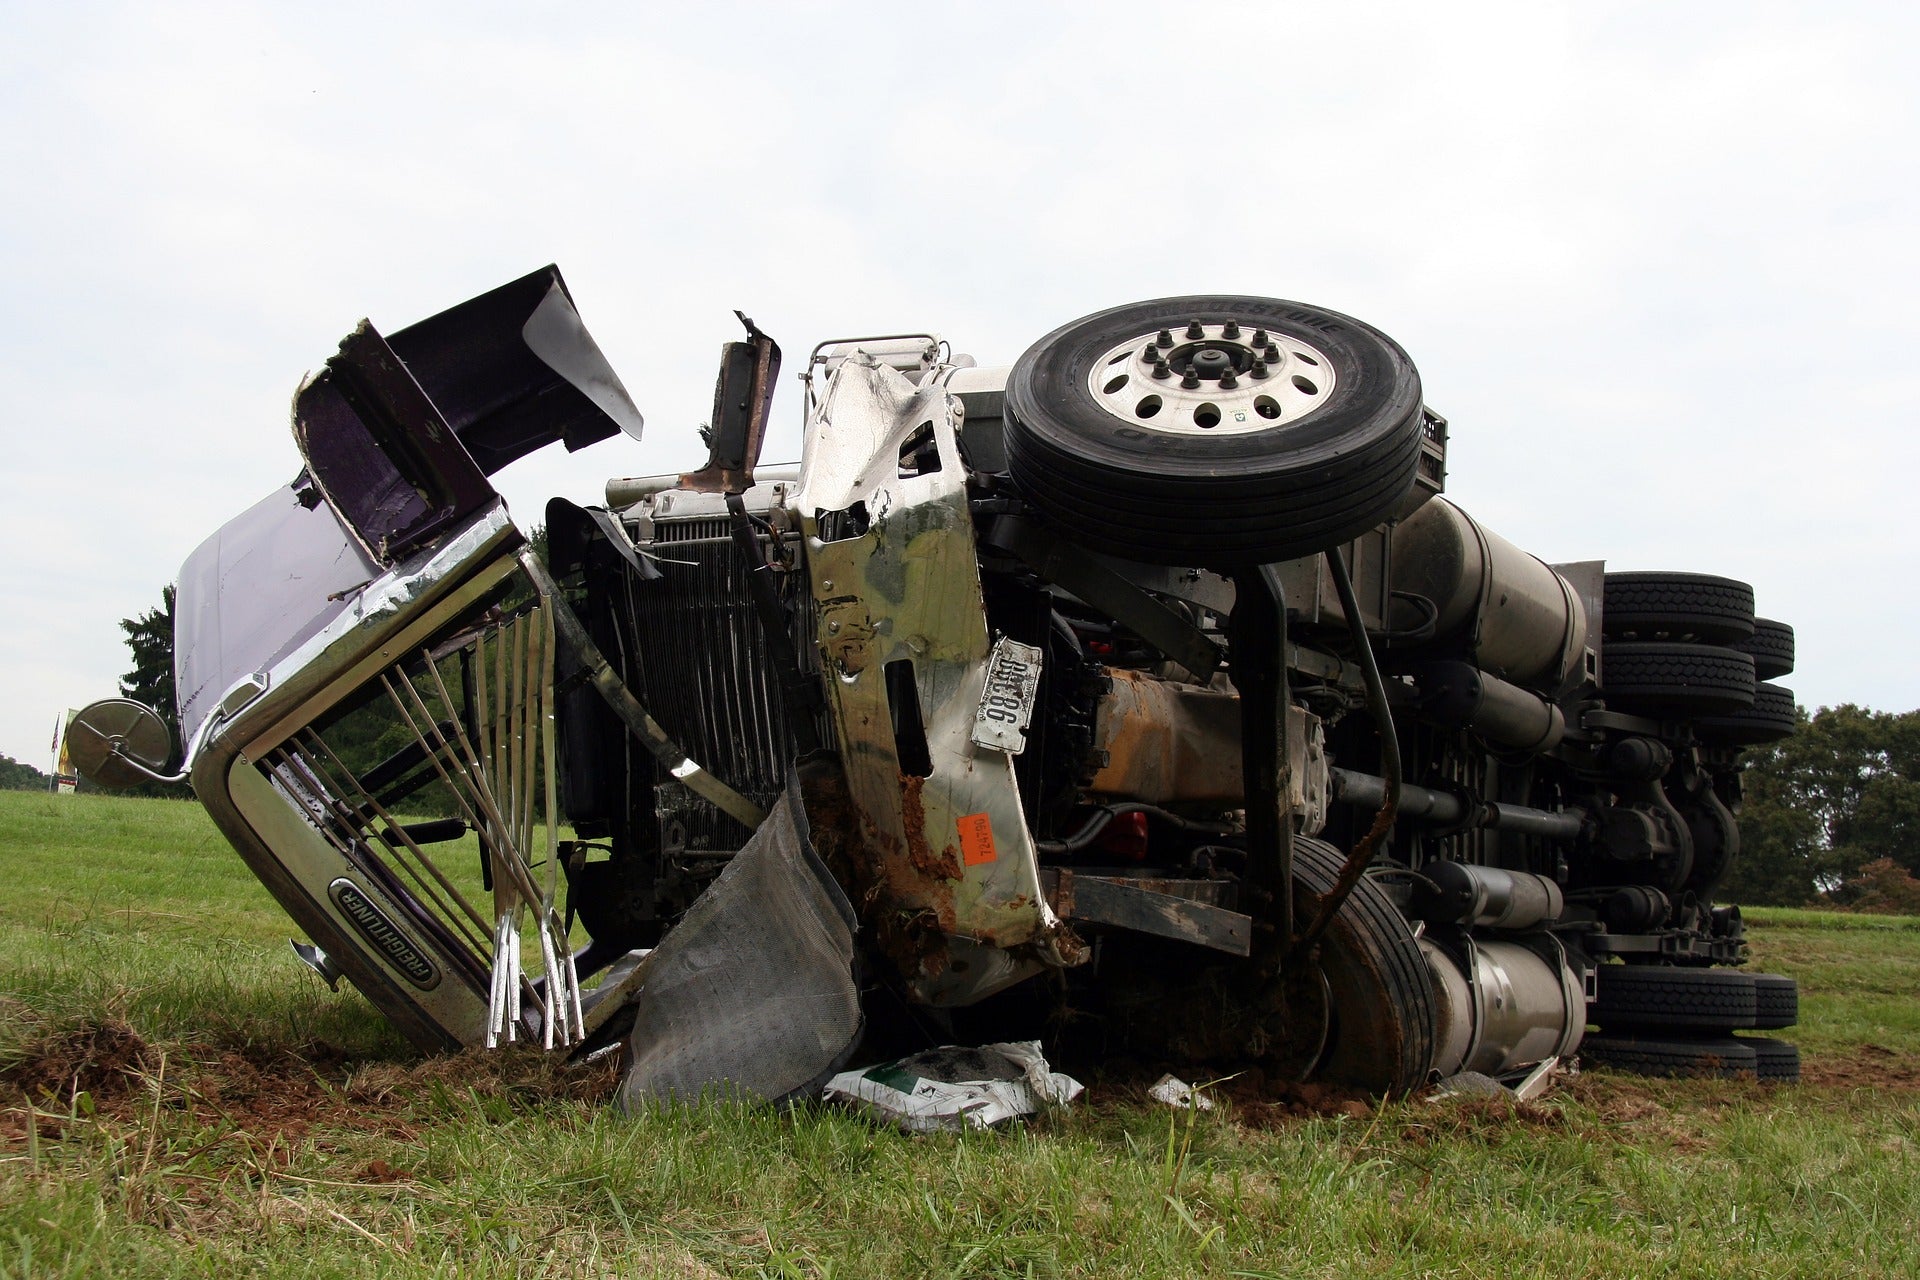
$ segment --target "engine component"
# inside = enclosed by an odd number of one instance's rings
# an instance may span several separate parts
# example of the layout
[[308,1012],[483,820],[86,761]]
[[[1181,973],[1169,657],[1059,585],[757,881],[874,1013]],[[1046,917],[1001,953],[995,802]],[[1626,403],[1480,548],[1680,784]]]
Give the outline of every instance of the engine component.
[[[1550,811],[1516,805],[1469,801],[1454,793],[1402,784],[1398,816],[1442,826],[1494,829],[1558,839],[1571,839],[1584,830],[1588,815],[1582,810]],[[1333,799],[1343,804],[1366,808],[1378,807],[1385,793],[1385,780],[1375,776],[1337,768],[1330,770],[1333,787]]]
[[[1134,670],[1106,669],[1107,688],[1097,708],[1094,735],[1096,770],[1086,784],[1088,792],[1159,804],[1181,802],[1236,807],[1244,801],[1240,746],[1241,699],[1231,691],[1165,680]],[[1289,792],[1287,800],[1304,833],[1313,834],[1324,826],[1330,783],[1320,719],[1299,707],[1288,707]]]
[[1548,752],[1565,736],[1566,723],[1559,707],[1522,688],[1481,671],[1464,662],[1448,661],[1419,664],[1411,673],[1419,691],[1421,712],[1441,723],[1469,728],[1491,742],[1525,751]]
[[1433,923],[1450,923],[1510,930],[1530,929],[1560,919],[1566,905],[1559,885],[1547,877],[1499,868],[1451,862],[1430,862],[1421,867],[1423,882],[1417,881],[1412,907],[1414,915]]
[[1466,654],[1484,671],[1537,688],[1558,692],[1582,673],[1589,633],[1585,606],[1570,584],[1548,565],[1485,528],[1448,500],[1437,498],[1413,513],[1394,532],[1391,579],[1394,592],[1425,599],[1434,605],[1436,635],[1464,640]]
[[1580,1045],[1588,1016],[1583,986],[1555,942],[1545,940],[1553,961],[1520,943],[1463,938],[1455,949],[1424,936],[1419,943],[1434,978],[1438,1028],[1434,1070],[1443,1076],[1467,1070],[1497,1075],[1549,1057],[1569,1055]]
[[1606,897],[1599,908],[1600,917],[1610,930],[1622,933],[1638,933],[1654,928],[1666,920],[1672,911],[1672,901],[1658,890],[1647,886],[1632,885],[1619,887]]

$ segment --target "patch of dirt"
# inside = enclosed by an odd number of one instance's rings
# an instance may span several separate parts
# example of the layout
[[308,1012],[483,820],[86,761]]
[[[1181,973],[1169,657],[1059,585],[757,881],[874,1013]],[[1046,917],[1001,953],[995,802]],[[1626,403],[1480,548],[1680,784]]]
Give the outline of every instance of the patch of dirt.
[[120,1099],[134,1091],[144,1077],[158,1065],[161,1055],[128,1024],[118,1019],[89,1020],[65,1031],[44,1033],[33,1040],[0,1069],[0,1090],[35,1100],[51,1098],[72,1099],[78,1092],[85,1092],[98,1104]]
[[[571,1067],[534,1046],[429,1058],[405,1064],[360,1064],[328,1044],[228,1049],[203,1045],[175,1045],[163,1053],[123,1022],[104,1021],[41,1036],[0,1069],[0,1142],[25,1138],[27,1120],[37,1109],[41,1136],[58,1137],[77,1088],[92,1097],[95,1113],[109,1120],[133,1120],[159,1101],[174,1113],[190,1112],[198,1123],[229,1125],[269,1148],[321,1128],[370,1133],[405,1141],[416,1137],[416,1108],[441,1085],[443,1095],[497,1099],[512,1109],[568,1100],[592,1107],[610,1101],[617,1079],[617,1061],[611,1057],[586,1067]],[[394,1180],[407,1174],[369,1167],[363,1180]]]
[[1866,1043],[1848,1053],[1836,1054],[1803,1054],[1801,1084],[1827,1088],[1911,1092],[1920,1091],[1920,1056]]

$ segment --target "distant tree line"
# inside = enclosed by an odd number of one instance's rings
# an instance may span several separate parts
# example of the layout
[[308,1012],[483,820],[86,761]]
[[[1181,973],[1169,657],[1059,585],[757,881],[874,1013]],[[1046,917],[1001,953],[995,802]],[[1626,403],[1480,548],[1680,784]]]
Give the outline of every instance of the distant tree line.
[[11,790],[48,790],[52,787],[50,777],[33,766],[0,753],[0,789]]
[[1742,852],[1720,897],[1733,902],[1782,905],[1836,905],[1855,909],[1920,913],[1920,731],[1920,710],[1889,714],[1846,703],[1810,714],[1800,708],[1798,730],[1791,737],[1750,751],[1744,778],[1745,803],[1740,817]]

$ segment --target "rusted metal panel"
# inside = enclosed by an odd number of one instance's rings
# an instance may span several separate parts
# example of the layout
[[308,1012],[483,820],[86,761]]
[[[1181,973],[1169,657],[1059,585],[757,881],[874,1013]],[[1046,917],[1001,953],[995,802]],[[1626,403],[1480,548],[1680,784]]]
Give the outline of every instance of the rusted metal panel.
[[1245,957],[1251,952],[1252,918],[1216,903],[1230,894],[1231,886],[1219,881],[1108,877],[1050,869],[1042,873],[1051,901],[1063,917],[1092,924],[1107,925],[1185,942]]
[[[1082,955],[1041,894],[1036,857],[1009,754],[972,741],[990,650],[963,465],[956,445],[960,401],[938,386],[919,387],[871,357],[855,354],[837,369],[808,429],[809,448],[794,499],[806,540],[808,571],[819,608],[817,637],[847,789],[848,815],[884,910],[920,916],[937,934],[1018,953],[1017,965],[952,964],[953,947],[928,949],[908,979],[920,997],[948,1004],[975,1001],[1049,964],[1076,964]],[[888,696],[887,666],[908,663],[926,751],[924,776],[904,768],[895,733],[895,716],[912,713]],[[939,465],[902,475],[902,452],[930,432]]]
[[1093,743],[1106,761],[1089,783],[1089,791],[1157,804],[1179,801],[1237,806],[1243,794],[1240,754],[1240,698],[1231,691],[1159,680],[1137,670],[1109,669],[1109,689],[1098,706]]
[[[1105,673],[1110,683],[1096,713],[1094,746],[1105,761],[1088,784],[1089,792],[1157,804],[1190,803],[1237,807],[1244,802],[1241,744],[1241,698],[1229,687],[1198,686],[1160,679],[1136,670],[1110,669]],[[1329,771],[1321,720],[1297,705],[1288,707],[1286,803],[1298,829],[1310,834],[1324,827],[1329,799]]]

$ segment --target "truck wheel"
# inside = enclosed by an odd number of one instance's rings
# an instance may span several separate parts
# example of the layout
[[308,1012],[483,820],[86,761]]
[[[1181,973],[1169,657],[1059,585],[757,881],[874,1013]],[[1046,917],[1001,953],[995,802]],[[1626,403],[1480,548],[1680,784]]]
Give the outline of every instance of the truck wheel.
[[1757,1076],[1762,1082],[1783,1083],[1798,1082],[1801,1074],[1800,1052],[1795,1044],[1767,1037],[1740,1037],[1737,1042],[1752,1049],[1755,1055]]
[[1728,648],[1686,643],[1625,641],[1608,641],[1602,647],[1601,670],[1602,693],[1611,708],[1641,714],[1686,719],[1704,715],[1720,715],[1752,707],[1755,687],[1751,656]]
[[[1362,878],[1331,921],[1319,945],[1320,969],[1326,981],[1328,1020],[1324,1047],[1304,1075],[1307,1079],[1380,1093],[1403,1093],[1424,1083],[1436,1053],[1437,1013],[1427,962],[1403,916],[1376,883]],[[1294,840],[1295,928],[1304,928],[1314,913],[1313,897],[1332,891],[1345,858],[1338,850],[1320,841],[1303,837]]]
[[1018,488],[1063,536],[1094,549],[1141,561],[1228,567],[1311,555],[1350,539],[1386,519],[1412,489],[1424,434],[1420,379],[1409,357],[1391,338],[1358,320],[1316,307],[1273,299],[1212,295],[1170,298],[1112,308],[1073,322],[1040,339],[1019,358],[1008,379],[1005,410],[1009,469]]
[[1757,1076],[1757,1054],[1750,1042],[1730,1037],[1703,1039],[1657,1039],[1629,1036],[1588,1036],[1581,1042],[1580,1055],[1586,1064],[1643,1076],[1736,1078]]
[[1754,635],[1753,592],[1750,584],[1712,575],[1671,572],[1619,572],[1604,575],[1602,621],[1605,636],[1610,639],[1681,641],[1714,644],[1731,643]]
[[1604,964],[1596,967],[1596,997],[1588,1009],[1589,1021],[1610,1032],[1623,1029],[1659,1029],[1715,1031],[1745,1029],[1755,1026],[1756,1008],[1755,986],[1749,975],[1730,970]]
[[1761,680],[1775,680],[1792,673],[1795,661],[1795,634],[1792,626],[1770,619],[1755,618],[1753,636],[1730,645],[1754,657],[1756,677]]
[[1751,977],[1755,986],[1756,1012],[1752,1027],[1766,1031],[1794,1026],[1798,1019],[1797,983],[1794,979],[1780,975],[1754,973]]
[[1756,686],[1753,706],[1722,715],[1698,717],[1693,724],[1701,743],[1717,746],[1747,746],[1776,741],[1790,736],[1798,726],[1793,691],[1775,684],[1761,683]]

